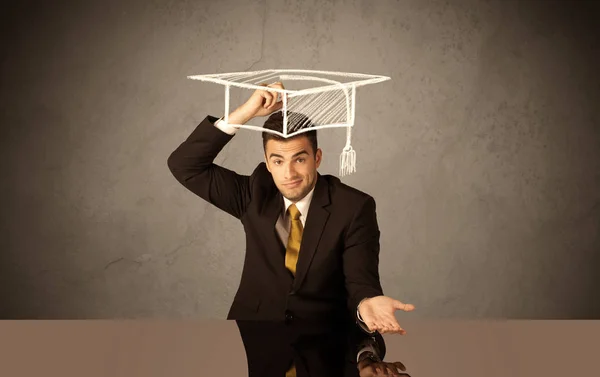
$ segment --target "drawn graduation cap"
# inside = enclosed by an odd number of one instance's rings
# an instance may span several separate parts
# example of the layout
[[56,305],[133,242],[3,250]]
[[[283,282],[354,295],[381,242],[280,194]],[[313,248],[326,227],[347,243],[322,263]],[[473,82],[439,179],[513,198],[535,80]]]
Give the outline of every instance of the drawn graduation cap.
[[[270,69],[258,71],[197,75],[186,76],[190,79],[212,82],[225,86],[225,95],[224,122],[228,124],[228,118],[230,111],[230,90],[231,86],[248,89],[259,89],[279,93],[283,104],[281,111],[283,116],[283,132],[268,129],[247,124],[234,126],[255,131],[274,133],[286,138],[305,132],[318,129],[340,127],[347,127],[347,133],[346,144],[340,156],[339,176],[344,176],[356,172],[356,154],[351,145],[351,130],[355,123],[356,97],[356,87],[377,83],[391,79],[386,76],[352,73],[310,70],[282,69]],[[267,82],[283,82],[286,89],[273,88],[260,85]],[[290,89],[297,85],[299,89]]]

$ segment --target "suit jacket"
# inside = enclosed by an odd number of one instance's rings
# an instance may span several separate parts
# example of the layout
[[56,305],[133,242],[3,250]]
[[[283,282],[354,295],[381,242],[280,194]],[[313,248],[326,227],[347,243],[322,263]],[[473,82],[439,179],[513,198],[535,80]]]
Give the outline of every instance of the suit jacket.
[[283,322],[261,321],[236,321],[245,348],[248,367],[248,377],[284,377],[286,372],[293,363],[295,367],[297,377],[359,377],[356,360],[357,353],[365,342],[371,344],[382,358],[386,355],[385,345],[380,334],[370,337],[354,326],[350,328],[341,326],[321,326],[315,323],[302,323],[297,321],[291,326]]
[[344,184],[335,176],[319,174],[304,229],[296,270],[295,278],[285,266],[285,247],[279,239],[274,226],[283,209],[283,198],[264,162],[260,163],[250,175],[242,175],[213,163],[216,156],[233,137],[214,126],[217,118],[208,115],[168,158],[168,167],[176,179],[193,193],[241,221],[246,235],[246,251],[240,284],[228,314],[227,319],[246,320],[286,320],[303,319],[334,320],[348,316],[356,321],[356,307],[362,299],[383,294],[378,273],[380,232],[377,223],[375,201],[371,196]]

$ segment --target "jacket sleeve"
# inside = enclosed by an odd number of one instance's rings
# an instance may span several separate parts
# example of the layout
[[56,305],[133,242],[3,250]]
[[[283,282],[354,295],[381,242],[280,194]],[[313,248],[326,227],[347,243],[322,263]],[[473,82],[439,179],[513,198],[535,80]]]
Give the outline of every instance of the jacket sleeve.
[[215,157],[234,136],[226,133],[217,128],[214,124],[218,119],[208,115],[194,130],[189,137],[178,146],[169,156],[167,162],[168,167],[173,175],[182,185],[195,194],[222,210],[239,219],[243,216],[251,198],[250,182],[251,176],[241,175],[233,171],[214,164]]
[[346,289],[348,293],[348,307],[358,325],[363,331],[367,332],[358,317],[357,308],[362,299],[383,295],[378,268],[380,247],[379,243],[380,233],[377,222],[375,200],[369,196],[362,204],[352,220],[345,237],[345,248],[343,254],[343,265]]
[[363,352],[372,352],[374,355],[382,360],[384,360],[386,353],[386,347],[385,342],[383,338],[380,333],[376,333],[372,336],[363,338],[358,342],[357,349],[356,360],[357,362]]

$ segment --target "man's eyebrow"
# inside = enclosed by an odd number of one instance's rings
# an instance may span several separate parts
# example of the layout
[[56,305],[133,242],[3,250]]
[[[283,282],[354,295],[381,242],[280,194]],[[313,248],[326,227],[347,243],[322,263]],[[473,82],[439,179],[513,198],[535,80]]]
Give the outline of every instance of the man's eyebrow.
[[[305,150],[303,150],[301,151],[296,153],[291,157],[293,158],[298,157],[298,156],[303,154],[307,154],[309,153]],[[278,154],[272,153],[269,156],[269,158],[278,157],[283,159],[284,157]]]

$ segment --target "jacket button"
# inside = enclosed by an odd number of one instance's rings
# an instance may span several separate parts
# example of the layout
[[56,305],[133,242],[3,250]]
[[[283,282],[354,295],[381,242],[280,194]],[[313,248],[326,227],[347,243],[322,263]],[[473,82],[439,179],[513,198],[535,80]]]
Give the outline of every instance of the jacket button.
[[286,310],[285,314],[285,318],[286,322],[292,321],[294,317],[292,312],[287,310]]

